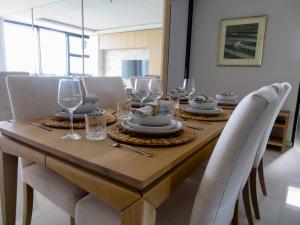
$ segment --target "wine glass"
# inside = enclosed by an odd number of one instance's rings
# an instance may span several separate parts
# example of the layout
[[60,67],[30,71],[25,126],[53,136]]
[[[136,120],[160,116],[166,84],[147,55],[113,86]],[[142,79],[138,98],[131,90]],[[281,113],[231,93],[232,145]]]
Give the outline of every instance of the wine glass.
[[190,100],[190,96],[195,92],[195,80],[192,78],[188,79],[184,79],[183,88],[183,89],[185,93],[188,97]]
[[162,80],[160,79],[150,79],[150,96],[154,98],[156,103],[157,101],[161,96],[162,98],[163,93],[163,89]]
[[65,136],[61,137],[62,139],[69,140],[77,140],[81,138],[81,136],[75,133],[74,134],[73,125],[73,114],[74,110],[78,108],[82,103],[83,99],[83,97],[81,89],[80,81],[76,79],[62,79],[59,81],[58,96],[58,104],[65,109],[69,111],[70,119],[70,133]]
[[140,78],[142,79],[137,79],[134,81],[134,85],[132,90],[134,95],[141,101],[141,105],[143,105],[144,100],[149,96],[150,92],[150,79],[144,78]]

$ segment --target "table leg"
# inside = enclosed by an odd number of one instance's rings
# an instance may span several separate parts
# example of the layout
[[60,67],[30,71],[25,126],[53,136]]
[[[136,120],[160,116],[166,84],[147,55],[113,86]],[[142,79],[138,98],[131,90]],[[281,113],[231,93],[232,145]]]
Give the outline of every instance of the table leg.
[[18,162],[18,157],[0,151],[0,182],[1,198],[1,202],[2,216],[3,224],[8,225],[15,225],[16,215],[16,210],[17,188],[17,184]]
[[140,199],[132,205],[128,207],[128,208],[121,212],[122,225],[155,225],[156,215],[156,210],[150,203],[143,199]]

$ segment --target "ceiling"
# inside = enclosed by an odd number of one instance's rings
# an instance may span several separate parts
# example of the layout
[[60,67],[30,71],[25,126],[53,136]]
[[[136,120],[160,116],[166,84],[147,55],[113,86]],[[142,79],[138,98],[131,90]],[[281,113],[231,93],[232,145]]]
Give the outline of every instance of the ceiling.
[[[88,0],[84,0],[84,17],[85,27],[97,31],[102,31],[121,28],[130,27],[158,24],[161,25],[163,16],[163,0],[111,0]],[[14,0],[6,1],[0,0],[1,9],[0,10],[0,15],[7,19],[30,23],[31,19],[31,15],[30,8],[33,8],[35,24],[43,21],[43,26],[46,20],[47,21],[53,24],[53,22],[58,22],[80,27],[81,25],[81,0],[62,0],[58,1],[50,0]]]
[[18,12],[28,9],[44,5],[55,2],[57,2],[60,0],[0,0],[0,17],[4,16]]

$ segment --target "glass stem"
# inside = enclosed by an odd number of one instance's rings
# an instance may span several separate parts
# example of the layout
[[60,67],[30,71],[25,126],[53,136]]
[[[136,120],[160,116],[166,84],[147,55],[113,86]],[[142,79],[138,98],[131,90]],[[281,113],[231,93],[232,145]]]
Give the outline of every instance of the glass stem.
[[73,136],[74,133],[73,126],[73,110],[71,110],[69,111],[70,119],[70,132]]

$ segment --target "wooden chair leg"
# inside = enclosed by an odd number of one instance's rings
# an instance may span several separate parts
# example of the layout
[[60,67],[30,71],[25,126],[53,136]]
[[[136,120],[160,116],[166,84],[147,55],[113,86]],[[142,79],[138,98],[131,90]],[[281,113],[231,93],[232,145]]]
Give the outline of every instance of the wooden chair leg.
[[23,225],[30,225],[31,223],[32,215],[33,205],[33,201],[34,191],[32,187],[25,183],[23,183]]
[[259,211],[257,195],[257,184],[256,186],[257,178],[257,168],[252,168],[250,175],[250,189],[252,204],[254,212],[256,219],[260,219],[260,215]]
[[263,158],[262,158],[258,167],[258,171],[259,179],[261,186],[262,191],[264,196],[268,195],[267,194],[265,182],[264,171]]
[[18,157],[8,154],[4,152],[0,149],[0,195],[2,218],[2,223],[5,225],[15,225],[16,215],[16,210],[17,190],[17,186],[18,164]]
[[70,218],[70,223],[71,225],[75,225],[75,218],[71,217]]
[[231,225],[239,225],[239,219],[238,221],[239,212],[239,208],[238,210],[239,206],[239,200],[237,200],[235,206],[234,214],[231,222]]
[[244,187],[242,192],[243,196],[243,200],[245,208],[246,215],[248,222],[249,225],[253,225],[252,213],[250,201],[250,194],[249,185],[249,181],[248,179]]

